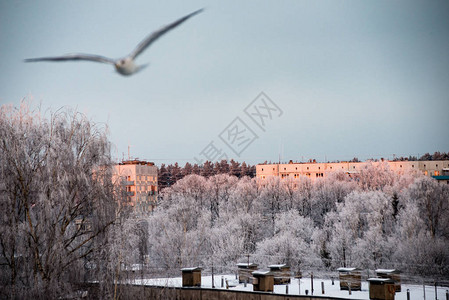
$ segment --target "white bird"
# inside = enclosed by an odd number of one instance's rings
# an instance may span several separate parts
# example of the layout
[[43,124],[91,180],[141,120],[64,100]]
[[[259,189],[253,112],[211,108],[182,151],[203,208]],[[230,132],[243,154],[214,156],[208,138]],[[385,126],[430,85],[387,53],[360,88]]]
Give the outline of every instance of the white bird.
[[143,65],[136,65],[135,62],[136,57],[140,54],[155,41],[164,34],[173,29],[191,17],[203,11],[203,9],[200,9],[183,17],[174,22],[167,25],[152,33],[139,43],[135,49],[127,56],[116,60],[106,57],[98,55],[77,53],[78,54],[69,54],[61,56],[51,57],[32,58],[23,60],[26,62],[53,61],[72,61],[81,60],[105,63],[114,65],[116,71],[122,75],[131,75],[138,72],[147,66],[147,64]]

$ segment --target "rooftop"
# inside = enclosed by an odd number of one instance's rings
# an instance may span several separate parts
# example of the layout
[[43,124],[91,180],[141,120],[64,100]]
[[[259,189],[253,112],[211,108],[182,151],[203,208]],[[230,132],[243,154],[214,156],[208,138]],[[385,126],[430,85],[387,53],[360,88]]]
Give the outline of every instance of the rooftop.
[[143,165],[154,166],[154,163],[152,162],[146,162],[148,161],[133,159],[135,160],[126,160],[119,163],[119,165]]

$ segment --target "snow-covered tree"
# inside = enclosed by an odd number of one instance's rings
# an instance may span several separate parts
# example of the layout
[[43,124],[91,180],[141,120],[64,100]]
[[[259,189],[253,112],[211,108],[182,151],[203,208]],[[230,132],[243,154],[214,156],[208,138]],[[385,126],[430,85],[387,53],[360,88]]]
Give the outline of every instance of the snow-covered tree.
[[270,228],[266,228],[269,230],[269,234],[274,234],[275,226],[275,222],[277,214],[280,213],[282,208],[285,204],[285,193],[282,187],[281,180],[278,176],[269,176],[263,183],[263,187],[261,196],[261,200],[262,206],[264,210],[263,213],[271,222]]
[[419,176],[413,184],[400,195],[402,203],[402,209],[398,212],[396,231],[389,239],[398,246],[393,256],[394,261],[402,268],[414,273],[425,275],[433,274],[443,276],[449,276],[449,248],[447,206],[449,201],[448,190],[447,186],[439,183],[435,180],[424,176]]
[[363,190],[382,190],[388,187],[393,185],[398,175],[394,173],[386,162],[381,162],[377,165],[370,163],[364,166],[356,176],[358,183]]
[[210,254],[205,260],[210,267],[213,264],[218,272],[230,272],[235,270],[236,263],[238,263],[238,259],[245,253],[245,243],[247,242],[245,238],[246,230],[242,230],[242,219],[239,217],[232,218],[227,222],[222,222],[208,231],[209,241],[211,249]]
[[428,230],[432,237],[439,236],[443,236],[449,239],[449,186],[438,183],[436,180],[426,176],[422,176],[415,181],[403,195],[412,202],[416,203],[419,208]]
[[220,216],[220,207],[225,206],[228,202],[238,180],[235,176],[230,176],[226,174],[218,174],[208,178],[207,185],[208,194],[207,197],[209,201],[208,206],[209,206],[211,227],[213,226],[215,222]]
[[82,280],[85,261],[97,254],[102,245],[101,237],[116,220],[116,204],[111,177],[110,147],[105,130],[92,123],[81,114],[60,111],[51,115],[51,120],[47,120],[37,111],[32,111],[26,103],[22,103],[21,107],[1,106],[0,111],[0,207],[2,214],[0,221],[0,255],[3,262],[1,284],[2,294],[12,298],[24,298],[39,297],[58,298],[73,292],[72,282]]
[[161,193],[161,203],[162,209],[166,209],[172,205],[177,203],[182,200],[191,201],[193,206],[194,204],[197,210],[201,210],[203,207],[207,207],[207,201],[206,197],[207,193],[207,181],[203,176],[197,175],[192,174],[185,177],[177,182],[172,187],[165,189]]
[[255,254],[255,258],[260,264],[265,265],[278,264],[282,263],[286,264],[296,271],[300,271],[303,266],[309,267],[313,265],[316,266],[319,259],[311,246],[312,239],[314,228],[312,219],[301,217],[296,210],[291,210],[277,215],[275,224],[276,229],[273,237],[266,238],[257,244],[257,249]]
[[311,180],[307,177],[306,176],[302,176],[297,184],[297,187],[295,192],[296,194],[295,200],[297,201],[296,204],[296,208],[301,215],[304,216],[310,216],[311,210],[311,200],[312,196],[313,184]]
[[261,185],[256,178],[252,179],[246,176],[241,178],[237,181],[236,185],[227,204],[226,210],[230,212],[235,211],[236,213],[243,212],[251,214],[260,212],[261,210],[260,200],[262,189]]
[[311,209],[310,213],[312,218],[317,226],[322,226],[324,222],[324,218],[327,213],[336,210],[336,205],[342,202],[346,195],[350,193],[355,187],[351,182],[337,180],[332,177],[319,180],[315,183],[312,190],[310,203]]

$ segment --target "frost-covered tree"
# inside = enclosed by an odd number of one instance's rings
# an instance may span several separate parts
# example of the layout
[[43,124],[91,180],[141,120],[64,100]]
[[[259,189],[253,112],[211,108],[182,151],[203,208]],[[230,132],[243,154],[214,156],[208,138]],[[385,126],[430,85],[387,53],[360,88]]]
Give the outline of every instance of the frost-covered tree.
[[104,129],[92,123],[81,114],[60,111],[51,115],[51,120],[46,120],[39,111],[32,111],[26,103],[22,103],[21,107],[4,106],[0,107],[0,207],[2,214],[0,221],[0,257],[3,262],[1,276],[1,295],[12,298],[53,298],[64,297],[74,291],[73,283],[83,281],[84,266],[87,261],[98,253],[103,244],[103,235],[114,222],[116,217],[116,207],[110,169],[110,146]]
[[267,228],[270,234],[274,234],[275,226],[275,222],[277,214],[281,212],[282,209],[285,204],[285,192],[282,186],[281,179],[276,176],[269,176],[263,183],[263,187],[261,197],[261,201],[264,209],[263,213],[267,219],[269,219],[271,222],[270,228]]
[[332,227],[331,232],[331,239],[329,247],[334,266],[341,266],[345,267],[354,263],[354,247],[357,239],[363,237],[364,230],[366,230],[367,226],[366,216],[367,212],[365,197],[365,193],[353,192],[345,198],[345,201],[337,204],[337,211],[329,213],[326,217],[327,226]]
[[363,190],[382,190],[393,185],[397,176],[390,168],[387,162],[381,162],[377,165],[370,163],[365,165],[355,177]]
[[207,193],[207,180],[203,176],[197,175],[192,174],[185,177],[177,182],[171,187],[164,190],[161,194],[161,204],[163,209],[167,208],[176,203],[180,201],[180,199],[186,199],[187,201],[191,201],[194,206],[199,210],[207,206],[207,201],[206,197]]
[[292,209],[297,206],[296,205],[298,201],[297,199],[298,195],[297,190],[299,182],[299,179],[296,179],[289,177],[281,181],[281,190],[283,190],[285,199],[285,205],[284,203],[285,209],[287,211]]
[[238,180],[235,176],[231,176],[226,174],[219,174],[209,177],[207,183],[207,191],[208,189],[207,197],[209,201],[208,205],[210,212],[210,218],[211,228],[215,222],[220,216],[220,206],[226,206],[230,198],[233,191]]
[[227,222],[221,222],[208,231],[208,241],[210,244],[210,254],[205,259],[209,266],[213,264],[218,272],[229,272],[234,271],[239,259],[245,251],[245,246],[246,240],[245,235],[247,231],[242,229],[242,218],[234,216],[230,218]]
[[403,269],[419,274],[426,275],[432,274],[449,277],[449,263],[448,212],[449,198],[447,185],[440,184],[433,179],[423,176],[417,177],[414,183],[404,190],[400,197],[402,207],[397,216],[397,224],[395,234],[391,235],[390,240],[398,246],[393,256],[394,261]]
[[262,189],[261,185],[256,178],[252,179],[246,176],[238,180],[229,200],[227,204],[226,210],[230,212],[234,211],[237,213],[243,212],[251,214],[255,213],[259,213],[261,210],[260,200]]
[[[152,266],[159,268],[165,268],[171,275],[178,274],[180,268],[195,265],[200,265],[203,258],[203,253],[208,253],[209,249],[208,242],[209,231],[208,220],[209,216],[206,215],[196,214],[196,210],[191,207],[188,202],[171,205],[168,209],[158,209],[153,215],[148,218],[149,230],[150,252],[149,259]],[[194,218],[189,216],[195,215]],[[182,202],[184,200],[178,199]]]
[[133,210],[126,214],[122,214],[103,236],[101,243],[101,247],[99,247],[96,255],[89,260],[86,268],[89,272],[88,281],[98,281],[99,294],[104,298],[109,298],[118,299],[126,296],[126,289],[120,283],[135,279],[139,274],[138,270],[143,271],[142,249],[137,246],[141,244],[144,231],[143,224],[138,220],[138,216]]
[[326,223],[331,224],[331,229],[330,240],[327,247],[328,250],[332,259],[331,262],[333,267],[348,267],[352,265],[354,259],[353,254],[354,241],[353,232],[348,226],[348,220],[341,218],[335,213],[328,213]]
[[422,176],[415,181],[404,194],[404,197],[409,199],[409,201],[416,203],[419,208],[428,230],[432,237],[439,236],[443,236],[449,239],[449,186],[441,184],[435,180],[426,176]]
[[389,238],[389,242],[395,245],[395,250],[392,256],[392,260],[397,267],[401,269],[415,274],[424,275],[439,275],[445,277],[449,276],[449,242],[447,238],[431,235],[427,228],[425,219],[423,216],[417,203],[411,202],[406,204],[399,214],[397,224],[396,233]]
[[343,181],[337,180],[333,177],[318,180],[314,185],[311,195],[310,206],[310,214],[316,225],[321,227],[323,224],[325,215],[330,212],[336,210],[336,205],[342,202],[346,195],[350,193],[355,187],[353,183],[347,181]]
[[295,200],[297,201],[296,204],[296,208],[301,215],[304,216],[310,216],[311,210],[311,200],[312,196],[313,184],[311,180],[308,177],[304,176],[303,177],[302,176],[297,184],[297,187],[295,192],[296,194]]
[[273,237],[266,238],[257,244],[257,249],[255,254],[255,258],[261,265],[282,264],[286,264],[296,271],[300,271],[302,267],[306,266],[319,265],[319,259],[311,246],[312,239],[314,228],[312,219],[301,217],[296,210],[291,210],[277,215],[276,220],[275,232]]

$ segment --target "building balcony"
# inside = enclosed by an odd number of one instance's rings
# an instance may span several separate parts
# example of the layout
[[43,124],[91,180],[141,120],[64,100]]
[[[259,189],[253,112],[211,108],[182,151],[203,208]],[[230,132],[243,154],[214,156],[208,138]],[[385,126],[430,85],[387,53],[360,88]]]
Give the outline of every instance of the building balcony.
[[134,196],[135,194],[135,192],[133,191],[128,191],[124,194],[127,196]]
[[135,182],[133,181],[124,181],[124,184],[127,186],[131,186],[135,185]]

